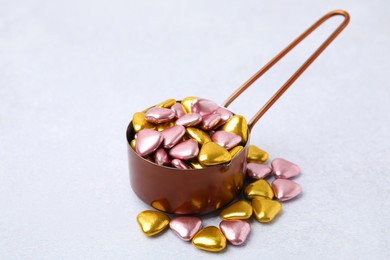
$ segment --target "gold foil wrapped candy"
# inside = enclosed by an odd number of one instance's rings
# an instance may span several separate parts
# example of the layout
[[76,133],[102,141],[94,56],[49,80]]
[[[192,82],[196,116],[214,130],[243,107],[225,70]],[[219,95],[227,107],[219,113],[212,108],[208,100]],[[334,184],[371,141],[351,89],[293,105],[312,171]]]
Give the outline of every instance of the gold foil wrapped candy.
[[164,230],[168,225],[170,220],[170,218],[165,214],[160,212],[149,210],[148,210],[141,212],[137,217],[137,221],[143,233],[148,236],[152,236],[157,234]]
[[223,219],[228,220],[240,220],[249,219],[252,215],[253,209],[252,211],[252,206],[247,202],[243,200],[241,200],[232,204],[226,208],[220,213],[220,217]]
[[248,138],[248,126],[246,120],[243,116],[239,115],[234,115],[236,116],[232,116],[222,127],[222,130],[239,135],[240,136],[241,136],[243,144],[245,144]]
[[227,163],[231,161],[232,158],[228,150],[224,148],[213,142],[208,142],[203,145],[199,153],[198,158],[201,165],[205,166],[209,166]]
[[255,217],[259,222],[266,223],[271,221],[279,214],[282,209],[282,204],[277,201],[259,197],[252,200],[252,205]]
[[226,246],[226,239],[220,229],[214,226],[210,226],[200,230],[193,238],[192,240],[192,244],[196,247],[203,250],[208,251],[215,252],[222,251]]
[[273,191],[271,187],[268,182],[262,179],[260,179],[248,185],[245,189],[245,194],[246,198],[251,199],[253,199],[260,196],[260,197],[264,197],[269,199],[273,199],[274,195]]
[[267,161],[269,156],[268,157],[268,153],[254,145],[250,145],[248,148],[247,161],[250,162],[254,162],[263,163]]

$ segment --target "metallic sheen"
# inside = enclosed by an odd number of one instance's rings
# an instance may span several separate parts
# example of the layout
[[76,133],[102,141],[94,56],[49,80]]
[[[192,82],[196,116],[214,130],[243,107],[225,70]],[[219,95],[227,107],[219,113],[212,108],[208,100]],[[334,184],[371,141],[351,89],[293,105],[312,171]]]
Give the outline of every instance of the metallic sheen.
[[192,104],[195,100],[199,99],[198,97],[194,96],[190,96],[185,98],[181,101],[181,103],[182,105],[185,113],[187,114],[192,112],[191,106],[192,108]]
[[223,104],[224,108],[230,104],[258,79],[271,68],[287,54],[311,34],[326,21],[335,16],[342,16],[344,18],[340,24],[313,53],[299,68],[278,90],[255,115],[249,122],[249,130],[251,130],[256,123],[272,106],[312,63],[347,26],[350,20],[349,14],[343,10],[335,10],[326,14],[322,17],[299,36],[278,54],[273,58],[233,93]]
[[152,123],[148,122],[145,118],[145,114],[141,112],[138,112],[134,113],[132,120],[133,127],[136,133],[143,129],[154,129],[155,127]]
[[217,126],[220,121],[221,118],[219,114],[210,114],[208,115],[204,115],[202,119],[202,127],[204,130],[208,130],[212,129]]
[[185,114],[182,104],[178,103],[174,104],[171,108],[171,110],[173,110],[174,111],[177,118],[179,118],[183,116],[184,114],[185,116]]
[[268,157],[268,153],[254,145],[250,145],[248,149],[247,160],[249,162],[254,162],[263,163],[267,161],[269,156]]
[[195,158],[191,160],[190,159],[189,163],[193,169],[200,169],[204,168],[199,162],[197,159],[198,158]]
[[176,125],[190,126],[194,126],[198,124],[202,121],[202,118],[200,114],[196,113],[191,113],[184,115],[178,119],[177,118]]
[[267,177],[271,174],[272,170],[271,168],[265,165],[257,163],[248,163],[246,168],[246,172],[249,177],[256,179],[263,179]]
[[181,160],[179,159],[174,159],[171,161],[171,165],[175,168],[182,169],[191,169],[191,167],[189,166]]
[[170,161],[168,155],[164,149],[163,148],[159,148],[155,153],[155,163],[157,163],[159,165],[170,165]]
[[298,195],[302,192],[301,188],[299,184],[291,180],[285,179],[275,179],[272,184],[272,188],[275,194],[275,197],[280,201],[286,201],[292,199]]
[[250,225],[248,222],[239,220],[223,220],[219,225],[222,232],[228,241],[232,244],[238,246],[243,245],[247,239],[247,238],[250,233]]
[[198,113],[202,116],[208,115],[214,113],[219,107],[216,103],[210,100],[204,99],[197,99],[192,102],[191,109],[192,112]]
[[169,155],[174,158],[182,160],[186,160],[191,159],[197,156],[199,152],[199,149],[198,144],[195,140],[191,139],[190,139],[176,145],[169,151]]
[[216,165],[199,169],[176,169],[172,167],[162,167],[154,162],[154,157],[152,163],[139,156],[130,146],[130,142],[134,139],[135,132],[130,121],[126,134],[126,138],[128,143],[127,148],[129,159],[129,168],[131,187],[139,198],[147,204],[152,206],[161,204],[156,202],[163,202],[163,208],[157,208],[169,213],[178,214],[205,214],[220,209],[233,201],[240,193],[244,184],[245,170],[245,157],[249,144],[245,146],[244,150],[233,158],[230,163]]
[[235,147],[230,150],[229,151],[230,155],[231,153],[232,158],[234,157],[241,152],[244,148],[243,146],[237,146]]
[[149,129],[144,129],[137,133],[136,146],[135,144],[136,152],[141,156],[143,156],[148,155],[155,151],[159,146],[162,143],[163,139],[161,133],[157,131]]
[[225,122],[229,120],[233,115],[228,109],[221,107],[219,107],[215,112],[215,113],[220,115],[221,119],[221,121]]
[[252,215],[252,206],[247,202],[243,200],[239,200],[226,208],[220,213],[220,217],[223,219],[228,220],[238,220],[249,219]]
[[160,123],[162,124],[157,124],[155,128],[156,128],[156,130],[160,132],[166,129],[173,127],[176,124],[172,121],[168,121],[170,122]]
[[211,137],[214,142],[227,149],[230,149],[236,146],[241,143],[242,138],[240,136],[226,131],[221,130],[216,132],[211,136]]
[[168,99],[162,102],[157,105],[156,106],[156,107],[163,108],[171,108],[176,102],[176,100],[174,99]]
[[213,142],[208,142],[203,145],[199,153],[198,159],[201,165],[205,166],[209,166],[213,165],[222,164],[230,162],[232,158],[228,150]]
[[168,225],[170,220],[170,218],[165,214],[160,212],[149,210],[148,210],[141,212],[137,217],[137,221],[143,233],[148,236],[152,236],[157,234],[164,230]]
[[214,226],[209,226],[207,227],[202,229],[194,236],[192,240],[192,244],[196,247],[203,250],[213,252],[218,252],[223,250],[226,246],[226,239],[220,229]]
[[265,223],[272,221],[280,212],[282,209],[282,204],[277,201],[259,197],[252,200],[252,205],[254,213],[255,218],[260,222]]
[[180,125],[176,125],[174,126],[166,129],[161,132],[163,139],[163,147],[166,148],[171,148],[177,144],[181,140],[184,135],[186,131],[185,127],[184,127]]
[[261,197],[270,198],[268,199],[273,199],[274,195],[273,191],[268,182],[264,180],[260,179],[246,186],[244,193],[245,193],[246,198],[251,199],[253,199],[260,196]]
[[172,120],[175,116],[175,112],[170,109],[166,108],[162,108],[154,107],[147,110],[147,112],[145,114],[145,118],[148,122],[155,123],[163,123]]
[[181,217],[177,217],[170,221],[169,225],[171,230],[184,241],[190,241],[193,237],[200,229],[202,226],[202,221],[201,219],[197,217],[185,216],[179,216]]
[[281,158],[277,158],[273,160],[272,161],[271,163],[273,171],[273,175],[277,178],[280,178],[287,179],[295,177],[299,175],[301,170],[300,170],[299,166],[291,162]]
[[135,150],[136,140],[137,139],[133,139],[130,143],[130,146],[133,147],[131,148]]
[[221,129],[225,131],[233,133],[238,135],[241,136],[243,144],[245,144],[248,138],[248,126],[246,120],[243,116],[239,115],[234,115],[236,116],[233,116],[223,125]]
[[202,145],[206,143],[211,141],[211,139],[209,135],[204,131],[194,127],[187,127],[186,130],[187,135],[193,139],[195,139],[198,143]]

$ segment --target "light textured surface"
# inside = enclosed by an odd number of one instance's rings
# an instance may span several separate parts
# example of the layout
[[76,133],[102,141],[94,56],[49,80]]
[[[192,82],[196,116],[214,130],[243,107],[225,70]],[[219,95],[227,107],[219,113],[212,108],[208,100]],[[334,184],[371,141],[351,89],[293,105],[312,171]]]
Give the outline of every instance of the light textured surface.
[[[126,152],[125,130],[133,113],[171,97],[179,99],[189,95],[203,96],[221,103],[230,93],[314,21],[328,11],[339,8],[348,10],[352,16],[351,24],[257,125],[252,134],[252,142],[270,153],[271,158],[282,157],[298,164],[304,172],[297,180],[302,186],[304,193],[299,199],[283,205],[283,214],[272,224],[252,223],[252,232],[245,247],[229,247],[221,256],[231,259],[390,259],[389,231],[390,227],[390,84],[388,78],[390,67],[390,1],[339,0],[321,1],[298,0],[254,1],[178,1],[80,1],[0,0],[0,259],[220,259],[221,255],[203,252],[180,240],[170,231],[156,238],[147,238],[139,229],[135,220],[137,214],[148,207],[137,198],[130,188]],[[320,30],[257,83],[230,108],[234,111],[250,117],[340,20],[335,18]],[[219,219],[210,217],[205,220],[205,225],[219,225]]]

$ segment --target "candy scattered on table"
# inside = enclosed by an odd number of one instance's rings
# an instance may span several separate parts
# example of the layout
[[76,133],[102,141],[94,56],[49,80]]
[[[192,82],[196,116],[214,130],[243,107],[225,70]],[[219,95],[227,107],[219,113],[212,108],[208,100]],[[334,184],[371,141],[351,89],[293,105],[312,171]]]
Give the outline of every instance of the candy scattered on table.
[[256,179],[263,179],[267,177],[271,174],[272,170],[271,168],[263,164],[257,163],[248,163],[246,169],[246,174],[250,177]]
[[247,202],[243,200],[240,200],[236,202],[227,207],[220,213],[220,217],[223,219],[230,220],[240,220],[249,219],[252,215],[253,211],[251,205]]
[[250,232],[250,225],[248,222],[240,220],[224,220],[220,222],[220,228],[222,232],[228,241],[232,244],[236,246],[239,246],[245,243]]
[[160,212],[149,210],[148,210],[141,212],[137,217],[137,221],[143,233],[148,236],[153,236],[159,233],[165,229],[168,226],[170,219],[166,214]]
[[262,150],[256,146],[254,145],[250,145],[248,149],[247,160],[248,162],[252,162],[263,163],[267,161],[269,156],[268,157],[268,153]]
[[186,241],[190,241],[199,230],[201,229],[202,225],[202,221],[201,219],[197,217],[183,216],[179,216],[170,221],[169,226],[171,230],[183,240]]
[[222,251],[226,246],[226,239],[225,237],[219,228],[214,226],[209,226],[202,229],[197,233],[195,235],[192,240],[192,244],[196,247],[203,250],[207,251],[216,252]]
[[277,178],[289,179],[298,176],[300,173],[300,167],[295,164],[284,159],[280,158],[275,158],[271,163],[273,171],[272,170],[273,175]]
[[[246,144],[248,136],[248,126],[244,117],[240,115],[235,115],[225,108],[219,106],[211,100],[191,96],[184,98],[180,103],[173,99],[168,99],[142,112],[134,113],[132,122],[135,134],[134,139],[130,142],[130,146],[141,156],[150,161],[165,166],[184,169],[197,169],[222,164],[228,164],[232,158],[241,152]],[[169,158],[160,150],[164,149]]]
[[[185,170],[196,169],[228,163],[243,150],[248,139],[248,126],[244,117],[239,115],[234,115],[226,109],[217,105],[212,101],[196,97],[186,97],[179,103],[172,99],[168,99],[145,111],[135,113],[133,117],[134,138],[130,143],[131,148],[144,158],[159,165]],[[268,153],[256,146],[250,144],[246,155],[245,174],[251,181],[243,190],[244,197],[248,200],[237,200],[221,210],[219,215],[221,219],[219,227],[213,226],[202,227],[202,221],[200,217],[194,216],[178,216],[170,220],[169,216],[159,211],[147,210],[140,213],[137,217],[137,221],[143,233],[148,236],[156,235],[169,227],[179,238],[185,241],[192,241],[192,245],[202,250],[213,252],[225,250],[228,240],[231,245],[238,246],[245,244],[251,230],[250,223],[246,221],[253,216],[259,223],[267,223],[275,220],[282,210],[282,202],[293,199],[301,193],[301,185],[289,179],[299,175],[301,170],[297,165],[285,159],[277,158],[271,161],[270,166],[264,164],[268,159]],[[154,202],[152,206],[162,210],[166,209],[160,202]],[[270,185],[266,178],[271,176],[275,178]]]
[[254,213],[254,215],[259,222],[266,223],[271,221],[279,214],[282,209],[282,204],[277,201],[266,198],[258,197],[252,200],[252,205]]
[[299,184],[291,180],[285,179],[275,179],[272,184],[272,188],[277,199],[281,201],[285,201],[293,199],[295,197],[301,193],[301,188]]
[[248,199],[253,199],[259,196],[262,197],[268,198],[269,199],[273,199],[274,195],[274,193],[271,187],[267,181],[262,179],[260,179],[246,186],[245,190],[244,191],[245,197]]

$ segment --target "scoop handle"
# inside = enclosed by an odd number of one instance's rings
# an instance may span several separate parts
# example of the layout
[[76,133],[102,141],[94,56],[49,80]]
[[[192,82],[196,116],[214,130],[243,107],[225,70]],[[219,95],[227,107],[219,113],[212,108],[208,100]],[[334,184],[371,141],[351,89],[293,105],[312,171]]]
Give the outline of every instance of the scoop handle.
[[299,36],[284,49],[272,59],[250,78],[231,95],[223,104],[224,107],[227,107],[240,95],[259,78],[303,40],[327,20],[335,16],[343,16],[344,18],[342,22],[322,44],[318,48],[279,89],[252,118],[249,122],[248,126],[251,131],[253,127],[258,121],[272,106],[296,80],[328,46],[343,30],[348,25],[350,18],[348,12],[341,10],[335,10],[326,14]]

